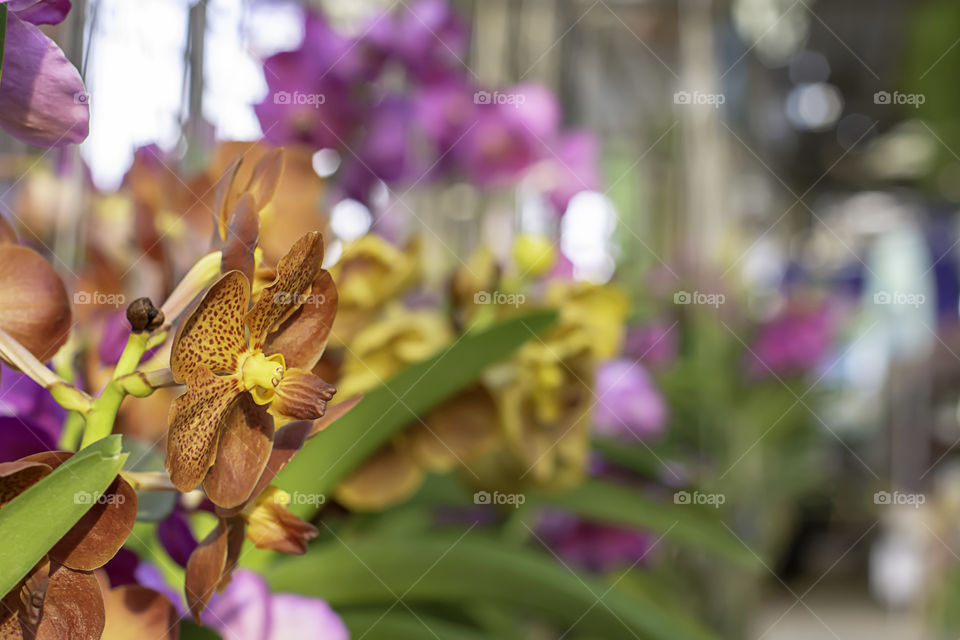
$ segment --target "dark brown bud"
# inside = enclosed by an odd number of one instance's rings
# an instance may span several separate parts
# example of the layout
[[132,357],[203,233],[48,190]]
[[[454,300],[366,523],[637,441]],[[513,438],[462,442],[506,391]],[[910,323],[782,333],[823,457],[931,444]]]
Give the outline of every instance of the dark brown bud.
[[135,300],[128,306],[126,314],[127,318],[131,325],[134,332],[152,331],[162,326],[165,320],[163,312],[156,308],[148,297],[142,297]]

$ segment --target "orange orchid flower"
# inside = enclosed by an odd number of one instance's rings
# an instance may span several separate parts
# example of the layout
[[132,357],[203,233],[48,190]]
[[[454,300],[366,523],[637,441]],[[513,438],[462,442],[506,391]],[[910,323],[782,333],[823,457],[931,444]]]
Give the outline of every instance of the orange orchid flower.
[[275,421],[310,420],[322,417],[336,388],[310,372],[322,355],[337,307],[337,293],[329,274],[320,268],[324,244],[318,231],[304,235],[278,263],[276,280],[264,288],[250,308],[251,286],[247,277],[239,271],[228,272],[212,285],[191,315],[181,324],[173,343],[170,364],[174,380],[187,385],[186,392],[173,402],[170,413],[166,465],[172,483],[182,491],[190,491],[202,483],[207,496],[219,507],[232,508],[249,499],[271,455]]

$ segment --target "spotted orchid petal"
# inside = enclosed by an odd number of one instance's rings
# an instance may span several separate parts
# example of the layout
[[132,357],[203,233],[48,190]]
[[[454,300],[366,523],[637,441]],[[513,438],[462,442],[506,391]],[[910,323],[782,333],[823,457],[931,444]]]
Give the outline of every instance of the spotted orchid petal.
[[72,325],[70,304],[63,282],[48,261],[30,248],[3,242],[0,246],[0,327],[41,361],[49,359],[67,340]]
[[321,270],[314,282],[302,306],[291,315],[274,333],[270,334],[264,348],[266,354],[283,353],[287,366],[312,370],[323,355],[338,308],[338,293],[331,274],[325,270]]
[[323,241],[319,232],[311,232],[300,238],[278,264],[276,280],[262,290],[254,306],[246,316],[245,321],[250,331],[250,345],[255,349],[262,349],[266,341],[267,335],[288,318],[305,302],[305,296],[317,277],[323,257]]
[[270,457],[274,432],[273,419],[263,405],[256,404],[249,394],[242,394],[224,415],[218,447],[217,458],[204,479],[203,486],[205,493],[215,505],[226,508],[238,506],[249,498]]
[[201,483],[215,460],[220,429],[224,416],[241,392],[233,376],[217,376],[206,369],[197,369],[187,383],[187,391],[173,401],[170,413],[165,466],[172,483],[183,492],[191,491]]
[[243,324],[243,317],[249,303],[250,291],[249,280],[239,271],[230,271],[211,286],[193,313],[183,322],[174,339],[170,363],[174,378],[177,382],[184,383],[201,368],[211,373],[234,373],[238,367],[238,359],[247,347]]
[[311,420],[320,418],[325,414],[327,402],[332,399],[336,392],[336,388],[321,378],[306,370],[294,368],[288,368],[276,389],[274,399],[271,405],[271,411],[276,415],[295,420]]

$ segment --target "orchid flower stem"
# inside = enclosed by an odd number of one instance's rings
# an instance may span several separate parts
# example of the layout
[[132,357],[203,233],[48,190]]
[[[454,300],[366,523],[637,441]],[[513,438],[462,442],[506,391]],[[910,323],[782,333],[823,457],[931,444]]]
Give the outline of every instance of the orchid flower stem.
[[57,403],[67,409],[85,414],[91,409],[93,400],[88,394],[75,387],[51,370],[36,358],[32,353],[6,332],[0,329],[0,357],[6,362],[16,367],[49,392]]
[[131,333],[126,346],[117,364],[110,381],[106,386],[100,396],[95,401],[92,409],[88,415],[82,441],[81,448],[108,436],[112,431],[119,407],[126,393],[117,382],[118,378],[133,372],[136,368],[145,352],[149,338],[149,334],[143,333]]
[[59,440],[58,445],[61,450],[70,451],[76,450],[81,440],[83,433],[85,424],[85,420],[82,414],[72,411],[67,414]]

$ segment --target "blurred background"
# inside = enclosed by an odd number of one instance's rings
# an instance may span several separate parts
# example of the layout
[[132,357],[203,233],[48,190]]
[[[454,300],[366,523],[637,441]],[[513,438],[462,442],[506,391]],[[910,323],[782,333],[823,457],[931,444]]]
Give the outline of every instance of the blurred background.
[[[71,290],[161,292],[188,267],[214,228],[196,208],[244,141],[287,146],[292,210],[327,228],[327,264],[369,232],[423,252],[415,306],[435,306],[485,247],[497,263],[580,282],[616,286],[628,296],[625,342],[598,365],[596,386],[610,393],[593,418],[593,448],[606,463],[630,469],[629,486],[671,508],[704,507],[754,568],[658,549],[659,532],[638,543],[548,518],[538,532],[559,559],[598,573],[629,569],[629,582],[726,638],[955,638],[960,632],[960,252],[960,4],[947,0],[725,0],[504,0],[293,2],[230,0],[75,0],[66,22],[46,29],[84,75],[91,135],[76,148],[38,150],[0,133],[0,209],[27,243],[50,244]],[[117,247],[133,238],[146,260],[106,278]],[[290,234],[282,227],[261,236],[265,254],[276,256]],[[546,247],[550,262],[542,269],[532,247]],[[490,291],[479,284],[464,296]]]

